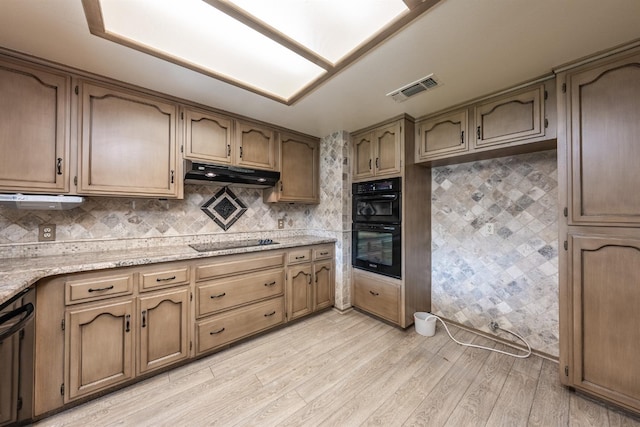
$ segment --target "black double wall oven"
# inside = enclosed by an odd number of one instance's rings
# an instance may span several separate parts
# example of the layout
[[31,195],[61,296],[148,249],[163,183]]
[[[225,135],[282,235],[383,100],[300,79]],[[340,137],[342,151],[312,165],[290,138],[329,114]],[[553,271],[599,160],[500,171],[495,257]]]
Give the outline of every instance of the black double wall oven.
[[396,278],[401,278],[401,221],[402,215],[401,178],[390,178],[381,180],[353,183],[352,188],[353,201],[352,252],[352,264],[354,268],[365,270]]

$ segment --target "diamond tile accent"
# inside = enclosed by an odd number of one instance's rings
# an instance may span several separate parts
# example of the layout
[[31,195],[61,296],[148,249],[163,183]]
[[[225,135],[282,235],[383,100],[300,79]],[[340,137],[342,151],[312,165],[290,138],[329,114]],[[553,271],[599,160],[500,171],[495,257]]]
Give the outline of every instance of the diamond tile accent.
[[246,206],[229,188],[225,187],[219,191],[200,208],[221,227],[225,231],[229,229],[247,210]]

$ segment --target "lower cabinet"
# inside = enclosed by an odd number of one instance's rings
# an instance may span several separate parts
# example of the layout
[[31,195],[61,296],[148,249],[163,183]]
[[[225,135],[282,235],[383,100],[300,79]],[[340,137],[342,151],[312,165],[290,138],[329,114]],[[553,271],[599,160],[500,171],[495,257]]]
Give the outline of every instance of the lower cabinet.
[[138,311],[140,317],[138,325],[139,334],[138,345],[139,362],[138,367],[138,375],[188,358],[189,354],[189,306],[190,292],[188,288],[184,288],[163,293],[140,297]]
[[311,313],[313,310],[313,291],[312,286],[313,280],[312,267],[310,263],[288,267],[287,278],[288,312],[289,321]]
[[[334,293],[334,249],[332,244],[206,258],[192,261],[183,261],[78,273],[42,279],[36,286],[37,300],[33,408],[33,416],[40,416],[72,403],[132,382],[137,378],[211,352],[299,317],[333,305]],[[9,340],[0,344],[0,424],[15,420],[15,410],[10,412],[15,393],[8,384],[16,381],[6,381],[17,358]]]
[[353,305],[358,308],[364,310],[384,319],[397,324],[400,323],[400,293],[401,285],[400,281],[355,269],[353,271],[353,283],[354,288],[353,297]]
[[318,262],[314,263],[314,273],[313,271],[315,285],[314,300],[314,311],[330,307],[334,305],[335,275],[333,259],[328,261]]
[[6,425],[16,421],[16,407],[15,403],[17,399],[17,387],[18,389],[17,367],[18,357],[17,334],[0,342],[0,425]]
[[289,252],[289,266],[287,270],[287,295],[288,303],[287,308],[288,320],[292,320],[334,305],[335,284],[334,251],[333,245],[325,245],[306,249],[301,249]]
[[569,329],[572,355],[564,372],[569,378],[569,385],[636,411],[640,411],[640,368],[637,345],[640,340],[640,311],[640,239],[622,236],[570,235],[570,262],[569,299],[561,298],[561,307],[570,307],[570,312],[566,317],[572,323]]
[[261,331],[271,328],[284,322],[284,297],[273,299],[232,310],[197,323],[196,328],[196,345],[197,353],[201,354]]
[[134,327],[133,322],[134,304],[132,300],[115,302],[111,301],[91,307],[75,307],[67,311],[66,319],[67,343],[68,354],[67,359],[67,377],[69,382],[67,399],[72,400],[133,378],[135,374],[134,355]]

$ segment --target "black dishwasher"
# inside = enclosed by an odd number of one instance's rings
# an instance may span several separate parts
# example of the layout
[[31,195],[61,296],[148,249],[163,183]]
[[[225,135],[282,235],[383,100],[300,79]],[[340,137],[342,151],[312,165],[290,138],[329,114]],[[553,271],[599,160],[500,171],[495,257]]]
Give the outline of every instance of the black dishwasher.
[[31,402],[33,374],[32,353],[34,326],[33,318],[35,310],[34,302],[34,292],[30,289],[25,289],[0,305],[0,426],[14,423],[31,417]]

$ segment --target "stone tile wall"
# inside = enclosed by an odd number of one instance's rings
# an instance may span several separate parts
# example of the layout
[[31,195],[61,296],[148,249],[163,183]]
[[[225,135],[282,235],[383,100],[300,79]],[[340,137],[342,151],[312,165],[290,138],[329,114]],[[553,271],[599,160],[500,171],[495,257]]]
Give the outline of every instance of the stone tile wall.
[[489,322],[494,319],[503,327],[524,335],[534,349],[558,356],[558,290],[557,165],[556,150],[543,152],[441,167],[432,168],[432,308],[434,313],[477,329],[488,331]]

